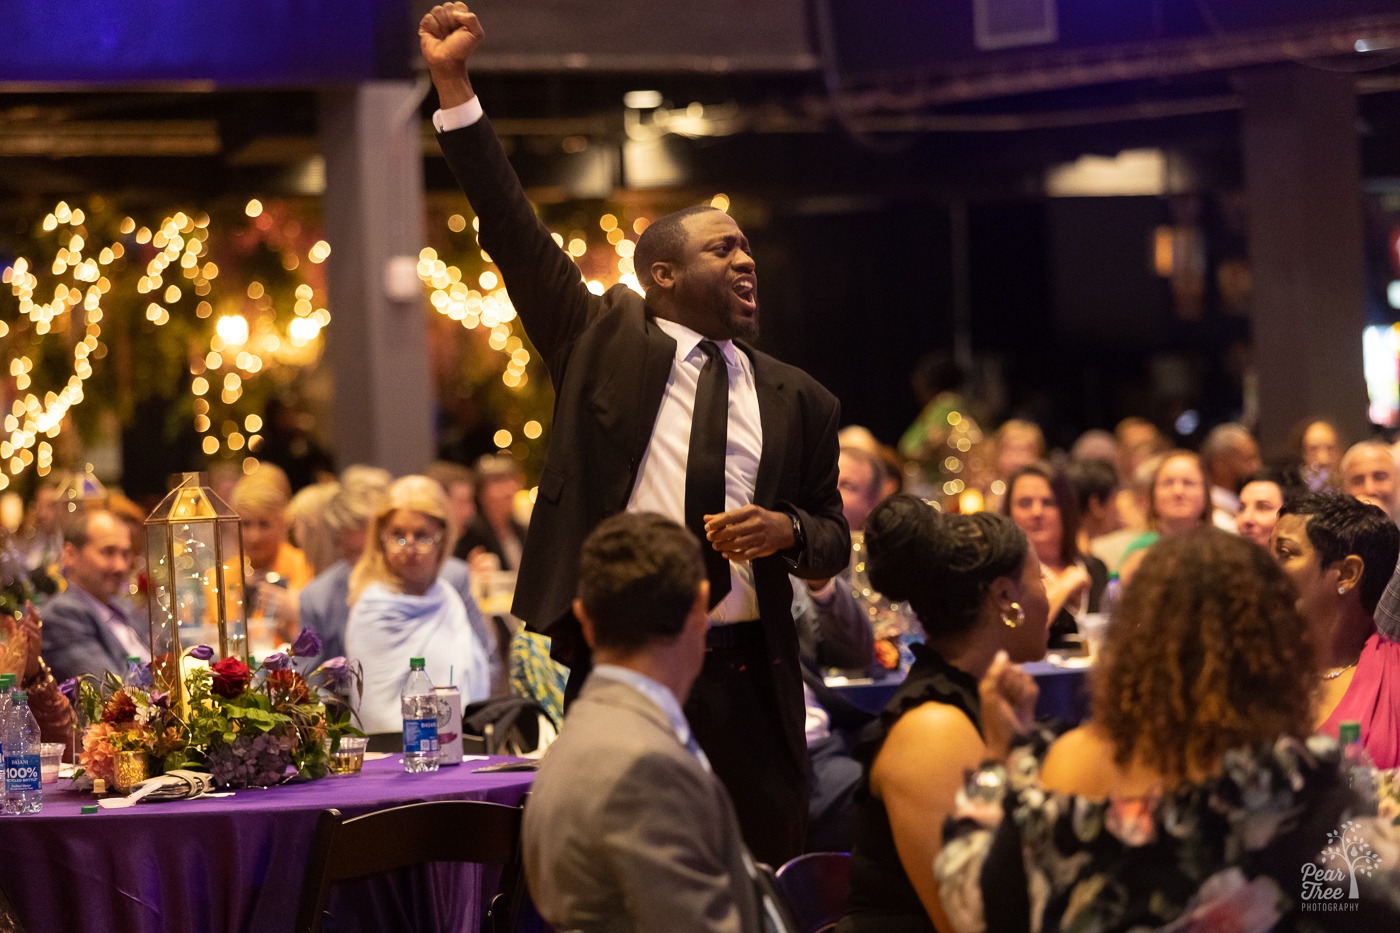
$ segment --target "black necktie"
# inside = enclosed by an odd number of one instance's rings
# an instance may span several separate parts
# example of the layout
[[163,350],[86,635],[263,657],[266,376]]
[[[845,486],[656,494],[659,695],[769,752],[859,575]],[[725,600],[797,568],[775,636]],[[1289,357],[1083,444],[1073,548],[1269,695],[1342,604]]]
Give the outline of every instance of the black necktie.
[[692,420],[686,474],[685,497],[685,523],[700,539],[710,586],[710,608],[714,607],[730,590],[730,564],[705,538],[704,515],[725,512],[725,462],[728,416],[728,375],[726,361],[714,342],[705,339],[697,346],[707,357],[699,375]]

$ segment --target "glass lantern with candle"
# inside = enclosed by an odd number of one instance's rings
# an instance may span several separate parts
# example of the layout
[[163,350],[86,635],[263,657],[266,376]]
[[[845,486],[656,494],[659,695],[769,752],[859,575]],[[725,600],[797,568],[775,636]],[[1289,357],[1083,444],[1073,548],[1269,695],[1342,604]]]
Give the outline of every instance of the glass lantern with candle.
[[243,548],[238,514],[209,487],[203,474],[186,473],[146,520],[149,585],[149,627],[153,674],[157,689],[168,691],[172,701],[183,707],[185,665],[198,663],[184,654],[190,648],[203,644],[215,649],[219,658],[245,658],[247,645]]

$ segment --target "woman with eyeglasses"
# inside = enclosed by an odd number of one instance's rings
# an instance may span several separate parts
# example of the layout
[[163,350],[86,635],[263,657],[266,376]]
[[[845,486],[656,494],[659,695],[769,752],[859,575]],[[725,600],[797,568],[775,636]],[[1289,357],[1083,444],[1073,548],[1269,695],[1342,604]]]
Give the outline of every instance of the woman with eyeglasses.
[[488,653],[469,623],[461,596],[437,578],[459,530],[452,526],[446,497],[439,484],[424,476],[406,476],[394,482],[370,524],[365,549],[350,576],[350,611],[346,632],[346,657],[362,665],[364,687],[359,710],[362,729],[371,734],[397,731],[401,725],[400,694],[412,657],[423,657],[434,685],[459,685],[464,704],[488,697],[490,690]]

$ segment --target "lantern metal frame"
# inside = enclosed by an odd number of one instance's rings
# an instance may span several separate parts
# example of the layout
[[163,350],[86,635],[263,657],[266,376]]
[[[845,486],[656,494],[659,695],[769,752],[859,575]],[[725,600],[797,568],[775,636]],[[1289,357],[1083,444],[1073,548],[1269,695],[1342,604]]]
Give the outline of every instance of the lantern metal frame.
[[149,634],[153,673],[157,688],[167,690],[173,703],[183,710],[185,697],[186,649],[181,629],[216,627],[217,643],[207,645],[221,657],[243,658],[247,651],[247,605],[241,525],[238,514],[209,486],[203,473],[186,473],[146,519]]

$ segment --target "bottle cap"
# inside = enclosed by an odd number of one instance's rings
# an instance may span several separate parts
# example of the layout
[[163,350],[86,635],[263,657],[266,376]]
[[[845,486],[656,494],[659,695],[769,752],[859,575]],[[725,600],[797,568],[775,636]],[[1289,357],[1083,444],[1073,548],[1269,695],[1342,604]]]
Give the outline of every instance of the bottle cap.
[[1360,724],[1356,721],[1343,721],[1339,727],[1339,741],[1344,745],[1360,741]]
[[421,670],[425,668],[425,659],[420,657],[413,658],[410,658],[410,670]]
[[99,805],[83,805],[80,812],[85,815],[90,814],[95,814],[99,812]]

